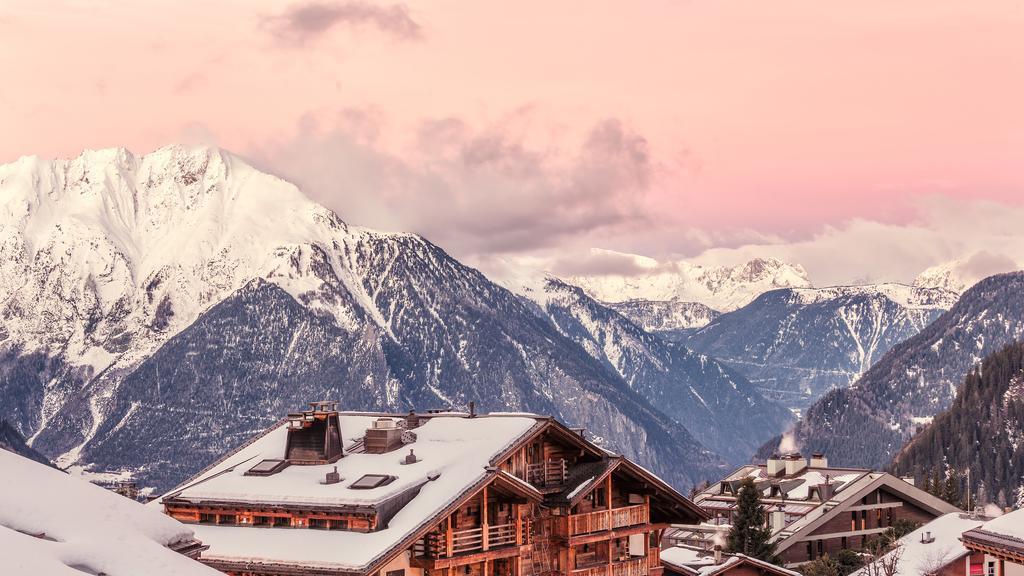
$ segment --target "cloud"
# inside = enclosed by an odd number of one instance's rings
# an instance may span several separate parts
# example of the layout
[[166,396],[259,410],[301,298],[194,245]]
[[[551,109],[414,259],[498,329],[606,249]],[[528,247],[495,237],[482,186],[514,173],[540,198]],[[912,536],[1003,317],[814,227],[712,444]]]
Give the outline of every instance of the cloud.
[[909,282],[928,267],[956,260],[962,261],[957,271],[971,281],[996,273],[1024,268],[1024,233],[1020,232],[1019,223],[1024,217],[1024,207],[989,201],[965,200],[936,195],[914,200],[914,217],[906,223],[885,223],[867,219],[853,219],[842,225],[825,227],[819,232],[799,241],[778,240],[770,243],[754,243],[732,248],[712,248],[692,258],[698,263],[733,264],[758,256],[771,256],[803,265],[817,286],[887,281]]
[[388,152],[376,139],[382,119],[372,112],[349,109],[328,118],[307,117],[295,136],[284,144],[273,144],[250,155],[263,167],[295,182],[315,199],[337,211],[346,220],[371,227],[420,233],[461,257],[479,258],[558,247],[590,234],[640,229],[651,223],[642,205],[656,171],[645,139],[616,119],[601,120],[574,138],[556,144],[546,139],[543,147],[529,142],[529,111],[520,110],[489,126],[475,129],[456,117],[424,121],[415,132],[413,148],[400,154]]
[[371,26],[398,39],[405,40],[413,40],[421,37],[422,31],[420,26],[410,15],[407,6],[396,4],[383,6],[360,0],[355,0],[336,2],[320,2],[316,0],[294,4],[282,13],[267,19],[271,31],[282,40],[297,45],[303,45],[322,36],[334,28],[343,25],[359,28],[366,26]]

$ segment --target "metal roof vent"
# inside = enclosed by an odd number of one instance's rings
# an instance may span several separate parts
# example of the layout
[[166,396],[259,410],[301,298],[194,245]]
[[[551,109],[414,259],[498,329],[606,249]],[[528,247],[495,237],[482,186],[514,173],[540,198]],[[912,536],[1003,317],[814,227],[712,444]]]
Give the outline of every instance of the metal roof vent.
[[395,421],[390,418],[377,418],[373,423],[373,429],[393,429],[397,427]]
[[417,457],[414,453],[413,449],[410,449],[409,454],[405,456],[401,463],[405,465],[413,464],[421,460],[421,459]]
[[332,472],[327,473],[323,484],[327,485],[336,484],[340,482],[341,478],[335,465]]

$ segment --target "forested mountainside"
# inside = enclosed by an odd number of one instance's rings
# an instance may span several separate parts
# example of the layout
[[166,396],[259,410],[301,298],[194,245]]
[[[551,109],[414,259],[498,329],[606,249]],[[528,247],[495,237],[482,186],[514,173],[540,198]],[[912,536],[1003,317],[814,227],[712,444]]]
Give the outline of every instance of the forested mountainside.
[[[893,347],[849,388],[829,392],[812,406],[794,430],[794,442],[805,450],[826,452],[837,465],[885,467],[919,424],[950,406],[963,376],[987,355],[1024,336],[1024,271],[988,277],[969,289],[959,298],[955,306],[915,336]],[[779,441],[773,440],[762,447],[758,455],[762,457],[777,448]]]
[[674,300],[666,301],[656,301],[636,299],[615,303],[606,303],[608,307],[621,314],[646,331],[656,333],[674,341],[683,340],[690,333],[706,325],[721,315],[721,313],[701,303]]
[[1014,343],[986,357],[979,366],[969,372],[949,409],[939,414],[896,455],[891,464],[892,471],[902,475],[913,475],[922,484],[937,474],[941,477],[950,474],[958,476],[966,488],[966,471],[970,470],[973,496],[972,501],[982,505],[991,501],[1002,507],[1013,504],[1024,495],[1024,343]]
[[792,422],[792,415],[783,407],[763,398],[743,376],[705,355],[696,353],[679,344],[673,343],[646,332],[623,316],[586,295],[582,289],[549,277],[538,292],[530,294],[550,317],[560,332],[578,344],[594,358],[621,376],[633,390],[650,401],[667,415],[683,425],[701,442],[734,464],[745,463],[762,442],[783,430]]
[[918,288],[895,283],[847,287],[778,289],[765,293],[743,308],[721,315],[705,327],[691,333],[684,341],[690,348],[715,357],[744,375],[766,396],[780,401],[792,408],[805,408],[831,388],[847,387],[896,344],[916,334],[954,304],[958,294],[937,288]]
[[579,426],[681,487],[717,474],[723,463],[677,422],[657,409],[639,392],[651,387],[631,382],[562,333],[532,306],[419,236],[388,234],[351,226],[280,179],[259,172],[235,156],[216,149],[172,146],[139,158],[122,149],[89,152],[69,161],[26,158],[0,168],[0,294],[4,319],[0,327],[0,399],[13,426],[36,449],[64,464],[134,472],[142,485],[167,488],[309,399],[338,398],[346,409],[400,410],[463,406],[474,400],[481,410],[521,410],[552,414],[571,425]]
[[12,426],[5,420],[0,420],[0,449],[9,451],[43,464],[52,465],[50,461],[43,455],[26,444],[24,437]]

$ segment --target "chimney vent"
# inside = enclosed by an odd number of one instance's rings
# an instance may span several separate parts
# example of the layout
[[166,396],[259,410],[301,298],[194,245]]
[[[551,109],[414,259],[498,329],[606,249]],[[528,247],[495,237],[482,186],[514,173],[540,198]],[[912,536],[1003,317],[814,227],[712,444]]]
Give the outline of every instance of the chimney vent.
[[798,451],[795,453],[789,454],[784,457],[785,465],[785,472],[787,476],[792,476],[797,474],[806,468],[807,462]]
[[410,449],[409,454],[405,456],[403,464],[414,464],[420,460],[415,456],[413,449]]
[[402,436],[406,430],[397,426],[394,420],[390,418],[378,418],[373,423],[371,428],[367,429],[364,439],[364,452],[374,454],[381,454],[393,451],[403,445]]
[[812,454],[809,466],[813,468],[828,468],[828,462],[827,457],[821,452]]
[[327,472],[324,484],[330,485],[339,483],[341,479],[336,466],[334,466],[332,472]]
[[772,454],[767,460],[767,472],[769,476],[777,476],[784,468],[784,463],[781,457],[777,454]]
[[722,562],[722,547],[719,543],[714,546],[714,564],[719,566]]
[[921,535],[921,543],[924,544],[932,543],[936,540],[932,536],[930,531],[928,531]]

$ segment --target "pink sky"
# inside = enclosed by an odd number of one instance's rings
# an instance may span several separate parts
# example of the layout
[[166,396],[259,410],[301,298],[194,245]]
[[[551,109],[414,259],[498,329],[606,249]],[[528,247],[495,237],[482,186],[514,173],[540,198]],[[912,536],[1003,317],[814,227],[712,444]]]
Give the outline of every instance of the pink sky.
[[[638,252],[661,258],[697,255],[707,247],[798,244],[849,230],[864,221],[905,229],[934,224],[936,205],[1002,206],[1014,211],[1024,203],[1024,6],[1018,1],[867,0],[845,3],[804,0],[769,2],[714,0],[623,2],[388,2],[379,0],[304,2],[145,2],[12,0],[0,7],[0,163],[28,154],[69,157],[83,149],[121,145],[140,153],[180,140],[215,142],[297,182],[352,223],[424,233],[459,256],[486,267],[493,258],[538,257],[591,246]],[[974,244],[955,243],[906,265],[915,266],[1000,244],[992,239]],[[898,276],[896,261],[856,276]]]

